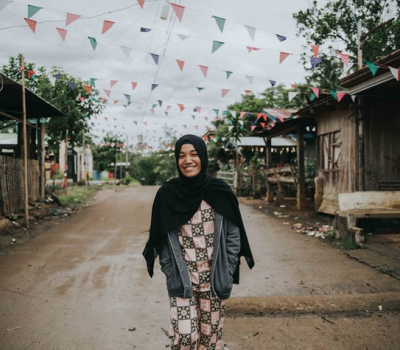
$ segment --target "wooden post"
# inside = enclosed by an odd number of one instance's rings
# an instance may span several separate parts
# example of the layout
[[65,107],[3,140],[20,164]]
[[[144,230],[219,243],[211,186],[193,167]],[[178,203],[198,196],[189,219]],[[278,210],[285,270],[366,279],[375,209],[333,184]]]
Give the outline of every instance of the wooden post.
[[29,228],[29,211],[28,207],[29,203],[28,202],[29,198],[28,185],[28,163],[27,159],[28,155],[27,150],[27,146],[26,113],[25,87],[25,69],[24,56],[21,59],[22,83],[22,102],[23,124],[23,170],[24,194],[24,200],[25,220],[26,228]]
[[64,171],[63,175],[65,186],[65,195],[67,198],[68,194],[67,186],[68,182],[68,138],[69,130],[67,129],[66,133],[65,146],[65,150],[64,161],[65,159],[64,167]]
[[128,154],[129,150],[128,141],[128,137],[127,135],[126,142],[126,147],[125,162],[125,176],[127,179],[128,175],[127,169],[128,165]]
[[40,129],[38,133],[38,150],[39,172],[39,190],[40,200],[43,201],[45,200],[46,174],[45,163],[45,148],[44,141],[45,129],[45,125],[40,123],[40,119],[38,117],[38,124],[40,127]]
[[305,210],[305,165],[304,142],[304,131],[302,126],[300,126],[297,131],[297,174],[298,178],[297,189],[297,210]]
[[117,153],[118,149],[116,144],[115,147],[115,162],[114,177],[114,181],[116,180],[117,172]]

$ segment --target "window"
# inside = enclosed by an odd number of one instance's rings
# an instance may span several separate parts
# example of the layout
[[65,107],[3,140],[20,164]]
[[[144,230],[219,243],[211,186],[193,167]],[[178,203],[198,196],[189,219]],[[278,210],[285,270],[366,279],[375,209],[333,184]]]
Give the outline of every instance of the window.
[[339,131],[320,135],[320,166],[322,170],[329,171],[339,170],[339,162],[341,150],[341,132]]

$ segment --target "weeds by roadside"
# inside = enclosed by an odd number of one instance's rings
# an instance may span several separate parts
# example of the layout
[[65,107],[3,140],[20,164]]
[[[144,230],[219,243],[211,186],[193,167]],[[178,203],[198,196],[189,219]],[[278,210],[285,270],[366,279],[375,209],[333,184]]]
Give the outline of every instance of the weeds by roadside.
[[90,186],[86,187],[82,186],[74,186],[68,188],[68,194],[66,197],[64,190],[60,190],[56,192],[56,195],[60,201],[62,205],[80,204],[85,202],[92,196],[100,189],[100,187],[94,186]]

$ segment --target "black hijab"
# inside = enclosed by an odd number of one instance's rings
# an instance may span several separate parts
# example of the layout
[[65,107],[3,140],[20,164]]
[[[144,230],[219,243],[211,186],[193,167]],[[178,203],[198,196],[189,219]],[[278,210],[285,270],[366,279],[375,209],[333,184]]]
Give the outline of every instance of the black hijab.
[[[254,262],[239,208],[238,202],[230,187],[223,180],[212,177],[207,173],[208,163],[208,158],[206,145],[203,139],[194,135],[185,135],[178,140],[175,146],[175,155],[179,176],[164,183],[157,193],[153,205],[149,239],[144,250],[143,255],[147,262],[147,268],[151,277],[153,275],[154,263],[168,232],[179,227],[191,219],[199,207],[203,199],[217,212],[227,218],[240,228],[241,250],[239,254],[239,262],[241,256],[244,256],[250,269],[254,266]],[[178,165],[179,155],[182,145],[187,143],[192,144],[196,150],[201,161],[201,170],[199,174],[194,177],[190,178],[185,177],[180,171]],[[239,270],[238,266],[234,275],[234,282],[239,283]]]

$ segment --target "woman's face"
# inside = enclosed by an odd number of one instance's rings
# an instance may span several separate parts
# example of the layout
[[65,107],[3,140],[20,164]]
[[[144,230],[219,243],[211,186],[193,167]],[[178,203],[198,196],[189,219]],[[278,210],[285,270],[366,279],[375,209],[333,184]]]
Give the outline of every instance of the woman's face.
[[201,170],[201,161],[196,150],[192,144],[183,144],[180,150],[178,162],[178,166],[180,171],[182,175],[189,178],[197,176]]

